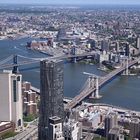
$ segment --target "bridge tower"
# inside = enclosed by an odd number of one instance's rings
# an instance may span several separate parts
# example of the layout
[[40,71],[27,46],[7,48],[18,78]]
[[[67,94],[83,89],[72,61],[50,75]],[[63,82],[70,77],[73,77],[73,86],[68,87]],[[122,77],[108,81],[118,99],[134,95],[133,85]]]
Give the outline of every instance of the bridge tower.
[[128,61],[128,57],[126,60],[126,75],[129,75],[129,66],[127,65],[129,65]]
[[18,73],[19,72],[18,67],[16,64],[18,63],[18,59],[17,55],[14,55],[13,58],[13,66],[14,64],[12,72],[14,73]]
[[97,76],[89,76],[89,88],[95,88],[95,92],[93,92],[91,97],[89,98],[98,99],[102,96],[99,95],[99,77]]
[[[74,45],[71,49],[71,53],[72,55],[76,55],[76,49]],[[73,57],[72,60],[73,63],[76,63],[76,57]]]
[[129,62],[128,58],[125,58],[123,61],[122,66],[126,66],[124,67],[126,68],[123,74],[124,75],[129,75],[129,64],[128,60]]
[[98,100],[99,96],[99,79],[97,75],[95,78],[95,87],[96,89],[95,94],[95,98],[97,98]]

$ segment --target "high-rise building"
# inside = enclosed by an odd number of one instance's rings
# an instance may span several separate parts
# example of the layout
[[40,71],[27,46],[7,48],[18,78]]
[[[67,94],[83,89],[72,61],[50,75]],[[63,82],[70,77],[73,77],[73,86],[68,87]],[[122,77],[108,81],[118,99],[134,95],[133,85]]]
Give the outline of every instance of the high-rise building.
[[130,48],[129,44],[125,44],[125,56],[129,57],[130,55]]
[[49,120],[49,128],[48,126],[49,130],[49,140],[64,140],[62,126],[62,122],[61,118],[60,118],[56,116],[52,116],[54,117],[50,117]]
[[109,51],[109,41],[104,39],[104,40],[101,41],[101,50],[104,51]]
[[63,96],[63,92],[64,88],[63,81],[63,74],[64,70],[63,65],[63,61],[58,60],[42,60],[40,64],[40,77],[41,81],[40,86],[40,101],[39,120],[39,139],[42,140],[49,140],[48,135],[49,137],[48,132],[49,118],[53,116],[57,116],[63,119],[64,117],[64,113]]
[[17,129],[22,128],[23,124],[23,119],[22,121],[23,116],[22,107],[22,75],[18,74],[11,73],[13,72],[11,71],[5,71],[1,73],[0,74],[0,96],[1,94],[0,101],[0,121],[11,121],[15,123],[16,130]]
[[109,131],[113,128],[118,126],[117,114],[115,113],[111,113],[107,115],[105,119],[105,136],[108,137]]
[[66,32],[65,28],[60,28],[57,35],[57,40],[60,41],[64,39],[65,37],[66,39]]

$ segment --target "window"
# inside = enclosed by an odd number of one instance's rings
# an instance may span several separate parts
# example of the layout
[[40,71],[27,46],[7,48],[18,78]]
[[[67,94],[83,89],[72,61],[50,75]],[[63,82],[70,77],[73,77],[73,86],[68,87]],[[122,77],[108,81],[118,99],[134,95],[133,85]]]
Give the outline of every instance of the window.
[[21,119],[19,119],[18,122],[18,126],[21,126]]
[[18,76],[17,79],[17,81],[20,81],[20,76]]
[[16,80],[13,80],[13,94],[14,102],[18,101],[17,100],[16,93],[17,95],[16,86]]

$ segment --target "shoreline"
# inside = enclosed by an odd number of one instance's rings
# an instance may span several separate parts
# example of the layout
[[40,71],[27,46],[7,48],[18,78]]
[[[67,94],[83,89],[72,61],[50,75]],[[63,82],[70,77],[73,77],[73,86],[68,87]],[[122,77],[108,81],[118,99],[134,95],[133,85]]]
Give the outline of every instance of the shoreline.
[[[119,106],[106,103],[96,103],[82,102],[84,103],[80,106],[84,105],[82,106],[94,106],[101,107],[105,107],[109,109],[114,109],[121,110],[122,112],[125,111],[123,112],[127,111],[130,112],[128,111],[133,112],[140,113],[140,111],[136,110],[134,110],[127,108]],[[73,98],[66,97],[65,96],[63,100],[69,103],[72,99]],[[75,107],[77,108],[81,107],[79,106]]]

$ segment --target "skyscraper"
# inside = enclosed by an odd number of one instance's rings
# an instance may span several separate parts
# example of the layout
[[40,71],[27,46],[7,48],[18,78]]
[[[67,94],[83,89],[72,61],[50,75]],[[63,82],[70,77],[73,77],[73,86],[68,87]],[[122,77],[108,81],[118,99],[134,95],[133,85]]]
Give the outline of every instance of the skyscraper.
[[39,139],[42,140],[49,140],[48,135],[49,118],[55,116],[57,116],[63,119],[64,115],[63,95],[63,62],[59,60],[42,60],[40,64],[40,80],[41,78],[40,87],[40,104],[39,129]]
[[0,74],[0,96],[1,94],[0,101],[0,121],[11,121],[15,123],[15,126],[17,130],[23,126],[23,122],[22,117],[23,119],[22,110],[22,84],[21,86],[22,80],[22,75],[18,74],[13,74],[12,71],[5,71],[1,73]]
[[129,44],[125,44],[125,56],[129,57],[130,55],[130,48]]
[[59,41],[63,40],[66,36],[66,32],[65,28],[60,28],[57,35],[57,40]]

